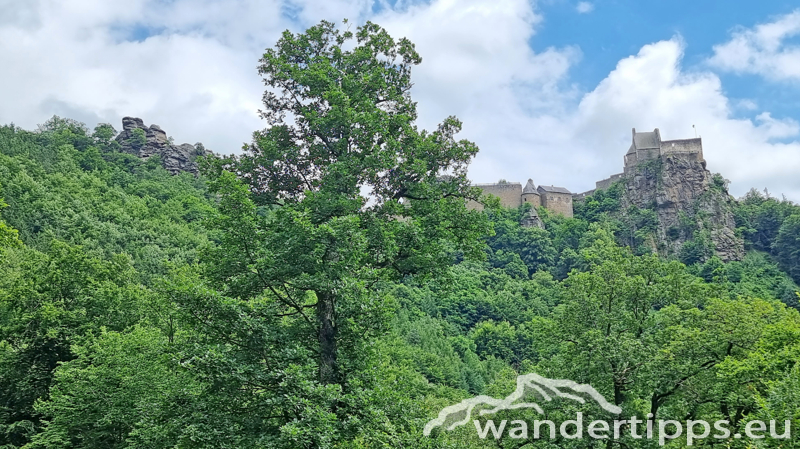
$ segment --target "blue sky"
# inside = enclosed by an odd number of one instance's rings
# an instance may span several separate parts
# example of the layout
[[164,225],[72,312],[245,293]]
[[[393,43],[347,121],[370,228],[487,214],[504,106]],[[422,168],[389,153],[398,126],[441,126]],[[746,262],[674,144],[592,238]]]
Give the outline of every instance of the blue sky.
[[461,137],[475,141],[481,149],[469,172],[475,182],[514,181],[560,185],[578,193],[592,188],[595,181],[620,171],[632,128],[649,131],[658,126],[666,139],[693,137],[693,124],[702,136],[708,168],[731,180],[730,191],[738,197],[753,187],[800,200],[800,3],[779,0],[771,1],[476,0],[134,0],[119,3],[102,0],[0,0],[0,94],[0,123],[12,122],[29,130],[56,113],[94,125],[106,121],[119,128],[123,116],[136,116],[159,125],[178,142],[201,142],[218,153],[236,153],[255,130],[265,126],[257,116],[263,87],[255,68],[263,49],[273,45],[283,30],[300,31],[322,19],[360,24],[369,19],[387,28],[392,35],[411,38],[424,59],[413,73],[421,127],[431,129],[451,114],[465,122]]
[[[686,43],[684,62],[685,70],[703,70],[708,68],[707,61],[713,54],[713,47],[728,39],[732,31],[738,28],[748,28],[790,13],[800,7],[797,1],[770,0],[761,2],[736,0],[709,0],[705,1],[677,0],[626,1],[616,0],[585,2],[592,5],[590,12],[576,14],[576,2],[557,0],[538,2],[538,8],[544,17],[539,29],[529,42],[533,49],[541,51],[551,46],[579,45],[584,58],[572,73],[572,78],[582,89],[590,90],[606,77],[619,60],[637,52],[642,45],[680,35]],[[789,114],[796,117],[800,107],[799,80],[789,83],[764,83],[756,76],[722,72],[718,74],[730,99],[758,99],[760,105],[779,115]],[[756,117],[753,111],[738,111],[743,116]],[[800,43],[799,36],[795,36],[786,42]]]

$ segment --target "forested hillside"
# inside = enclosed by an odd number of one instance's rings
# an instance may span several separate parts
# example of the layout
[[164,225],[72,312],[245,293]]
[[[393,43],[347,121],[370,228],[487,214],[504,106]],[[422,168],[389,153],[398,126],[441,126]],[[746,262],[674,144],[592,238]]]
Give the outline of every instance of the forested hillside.
[[[8,124],[0,132],[0,448],[280,448],[651,447],[626,435],[615,443],[564,439],[500,443],[477,438],[471,425],[423,437],[423,427],[445,407],[479,394],[502,398],[514,390],[517,375],[529,373],[590,384],[629,416],[730,421],[736,431],[755,419],[794,419],[793,433],[800,434],[800,294],[800,206],[753,191],[735,205],[737,232],[745,238],[747,254],[743,261],[725,263],[701,247],[684,250],[679,257],[665,260],[632,243],[655,222],[645,209],[620,215],[620,192],[613,187],[585,199],[570,219],[539,210],[545,229],[519,225],[528,210],[491,206],[480,212],[464,207],[474,195],[465,171],[478,149],[473,143],[455,138],[462,124],[450,117],[433,133],[415,128],[416,105],[409,96],[411,67],[421,62],[411,42],[393,39],[377,25],[367,24],[352,35],[326,22],[299,35],[288,33],[264,55],[259,69],[269,87],[264,114],[269,124],[239,156],[204,158],[200,175],[168,173],[155,155],[146,160],[121,151],[111,124],[90,129],[74,120],[55,117],[31,132]],[[763,440],[760,447],[796,447],[794,440]],[[716,445],[745,448],[750,442],[730,437]],[[684,447],[679,437],[669,447]]]

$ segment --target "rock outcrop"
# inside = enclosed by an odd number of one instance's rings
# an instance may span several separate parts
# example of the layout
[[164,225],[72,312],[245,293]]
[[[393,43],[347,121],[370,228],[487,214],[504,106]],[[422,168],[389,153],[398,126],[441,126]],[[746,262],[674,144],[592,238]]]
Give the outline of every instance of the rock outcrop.
[[641,209],[653,209],[657,215],[656,241],[652,242],[653,249],[663,254],[672,255],[679,254],[681,249],[687,242],[705,238],[709,240],[715,253],[724,261],[741,260],[744,255],[744,240],[734,234],[735,223],[732,211],[734,200],[728,193],[723,178],[715,179],[707,169],[704,160],[680,154],[665,154],[656,160],[638,166],[623,178],[625,189],[622,201],[623,211],[633,205]]
[[172,144],[166,133],[157,125],[146,126],[141,118],[124,117],[122,121],[123,129],[115,139],[120,145],[122,151],[136,155],[141,158],[146,159],[154,155],[159,155],[164,168],[172,174],[183,172],[198,173],[198,168],[196,162],[197,156],[212,155],[210,151],[205,149],[202,144],[191,145],[186,143],[178,145]]
[[537,212],[535,207],[531,207],[526,215],[522,218],[520,223],[522,227],[537,227],[544,230],[544,225],[542,221]]

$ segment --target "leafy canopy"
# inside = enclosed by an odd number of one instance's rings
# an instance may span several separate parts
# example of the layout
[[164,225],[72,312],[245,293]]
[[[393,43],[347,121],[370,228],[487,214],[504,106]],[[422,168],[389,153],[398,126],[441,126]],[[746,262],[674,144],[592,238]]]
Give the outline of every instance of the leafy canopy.
[[[301,316],[318,331],[321,379],[328,384],[337,378],[338,341],[351,328],[366,336],[359,326],[340,326],[340,323],[365,321],[363,306],[378,280],[397,279],[412,273],[430,274],[443,270],[453,262],[457,253],[481,257],[480,238],[489,228],[482,214],[466,208],[466,199],[479,197],[466,177],[468,163],[479,149],[471,142],[454,139],[462,124],[450,116],[433,133],[416,128],[416,103],[411,100],[411,68],[422,60],[408,39],[394,40],[383,28],[368,22],[355,32],[339,30],[333,23],[324,21],[300,34],[285,32],[275,47],[266,51],[258,68],[266,85],[262,115],[270,127],[255,133],[253,143],[246,146],[244,155],[212,162],[208,171],[212,190],[221,194],[221,210],[215,225],[224,232],[223,242],[208,259],[213,261],[212,276],[233,296],[255,298],[265,293],[285,307],[280,314]],[[307,309],[315,309],[315,318],[310,316]]]

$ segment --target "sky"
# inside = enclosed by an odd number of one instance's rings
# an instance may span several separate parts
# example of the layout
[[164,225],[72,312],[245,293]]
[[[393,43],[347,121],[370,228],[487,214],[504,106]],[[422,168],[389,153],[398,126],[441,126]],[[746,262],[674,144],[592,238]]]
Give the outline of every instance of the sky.
[[384,27],[395,37],[409,37],[424,60],[412,73],[420,127],[431,129],[451,114],[464,122],[461,135],[481,148],[468,173],[474,182],[517,181],[562,186],[576,193],[592,189],[596,181],[622,171],[623,156],[630,145],[631,128],[646,132],[658,127],[664,140],[701,136],[708,169],[730,180],[730,192],[739,198],[753,187],[800,203],[800,5],[795,1],[575,0],[130,0],[121,3],[104,0],[0,0],[0,123],[34,129],[53,115],[78,119],[93,128],[97,123],[110,123],[120,130],[122,116],[142,117],[146,124],[159,124],[176,142],[201,143],[217,153],[237,153],[253,132],[266,126],[257,115],[264,86],[255,68],[265,48],[272,47],[285,29],[298,33],[324,19],[358,25],[370,20]]

